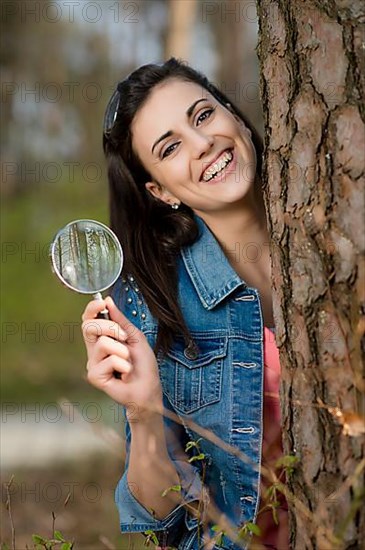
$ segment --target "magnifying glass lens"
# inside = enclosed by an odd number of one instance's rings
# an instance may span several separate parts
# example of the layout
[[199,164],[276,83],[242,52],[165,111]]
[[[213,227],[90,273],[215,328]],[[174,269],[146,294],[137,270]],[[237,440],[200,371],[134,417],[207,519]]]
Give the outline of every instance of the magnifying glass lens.
[[119,242],[116,236],[107,226],[93,220],[77,220],[68,224],[58,232],[51,245],[51,258],[54,271],[62,282],[70,288],[80,293],[91,294],[97,294],[113,285],[120,274],[123,266],[123,253]]

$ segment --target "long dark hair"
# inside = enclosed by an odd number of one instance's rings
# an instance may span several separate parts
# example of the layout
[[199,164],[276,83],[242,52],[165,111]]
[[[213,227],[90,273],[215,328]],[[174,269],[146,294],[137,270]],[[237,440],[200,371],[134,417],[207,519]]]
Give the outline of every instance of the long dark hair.
[[190,67],[187,63],[172,57],[163,64],[150,64],[139,67],[124,80],[118,84],[120,99],[115,123],[110,131],[103,136],[103,147],[107,162],[109,186],[110,214],[111,227],[120,240],[125,257],[124,272],[134,277],[151,313],[158,320],[158,332],[154,353],[168,351],[175,336],[179,334],[185,338],[186,342],[190,342],[190,334],[178,304],[176,257],[182,247],[192,244],[198,238],[198,230],[192,209],[182,203],[178,211],[174,210],[168,205],[152,196],[144,184],[152,179],[132,149],[131,124],[136,114],[148,98],[152,89],[158,84],[170,78],[196,83],[209,92],[223,105],[227,106],[235,114],[250,128],[257,155],[257,176],[261,181],[262,140],[257,131],[239,109],[201,73]]

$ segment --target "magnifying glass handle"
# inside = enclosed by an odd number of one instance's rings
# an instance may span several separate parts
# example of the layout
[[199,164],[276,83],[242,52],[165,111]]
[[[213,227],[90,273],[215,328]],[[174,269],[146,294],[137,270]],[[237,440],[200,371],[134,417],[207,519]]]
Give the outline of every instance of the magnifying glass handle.
[[[103,319],[110,320],[109,313],[107,309],[106,308],[98,314],[97,317],[99,319]],[[102,300],[102,296],[100,292],[99,292],[94,295],[95,300],[96,299]],[[115,371],[114,372],[114,377],[118,379],[122,378],[121,377],[121,375],[119,372]]]
[[[98,317],[96,318],[109,320],[110,319],[108,310],[106,308],[100,312],[99,313],[97,316]],[[103,299],[101,293],[99,292],[93,295],[94,299],[98,300],[102,300]]]
[[104,310],[98,314],[97,317],[99,319],[104,319],[108,320],[110,319],[109,314],[107,310]]

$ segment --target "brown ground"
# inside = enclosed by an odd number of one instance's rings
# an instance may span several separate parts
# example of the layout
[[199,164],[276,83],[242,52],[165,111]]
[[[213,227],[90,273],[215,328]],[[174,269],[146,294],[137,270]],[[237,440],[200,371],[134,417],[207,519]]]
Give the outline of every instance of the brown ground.
[[[74,550],[101,550],[105,549],[124,550],[139,550],[143,548],[144,537],[139,535],[130,539],[119,532],[118,514],[114,502],[114,490],[122,468],[120,461],[112,455],[101,455],[75,463],[39,469],[2,472],[1,477],[2,500],[1,513],[1,543],[6,543],[11,549],[11,528],[8,512],[5,505],[6,501],[5,485],[14,473],[11,501],[12,515],[15,528],[16,539],[15,550],[33,549],[32,534],[50,537],[52,533],[52,511],[56,514],[55,528],[61,532],[66,540],[75,540]],[[64,503],[69,492],[71,495],[65,507]],[[59,550],[60,546],[54,547]]]

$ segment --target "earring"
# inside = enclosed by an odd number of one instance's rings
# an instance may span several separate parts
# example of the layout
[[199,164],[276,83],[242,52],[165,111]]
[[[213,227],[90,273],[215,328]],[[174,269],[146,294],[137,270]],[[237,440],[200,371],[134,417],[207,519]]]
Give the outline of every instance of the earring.
[[172,209],[177,210],[179,208],[179,204],[177,203],[173,203],[171,206]]

